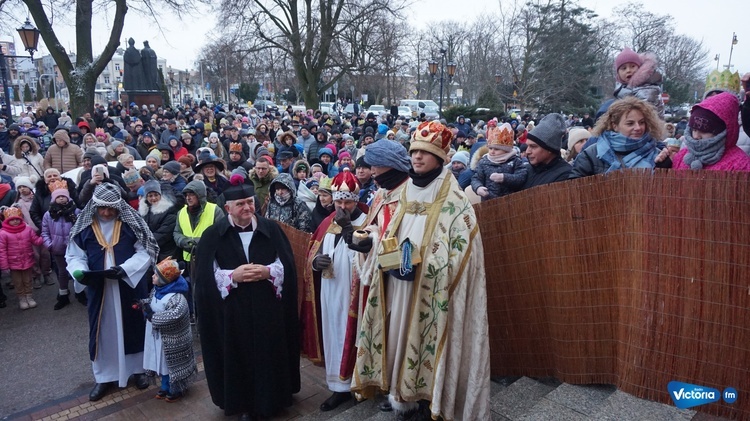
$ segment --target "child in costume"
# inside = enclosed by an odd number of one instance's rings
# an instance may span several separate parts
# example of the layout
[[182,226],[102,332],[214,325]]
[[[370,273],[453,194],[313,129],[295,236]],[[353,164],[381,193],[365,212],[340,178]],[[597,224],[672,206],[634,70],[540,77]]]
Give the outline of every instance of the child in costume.
[[528,168],[519,156],[517,151],[514,147],[514,131],[510,124],[506,123],[497,128],[497,121],[493,119],[488,123],[487,142],[489,153],[480,159],[477,165],[471,181],[472,190],[480,196],[482,201],[504,196],[520,190],[525,183],[528,173]]
[[70,198],[67,186],[63,181],[61,188],[57,188],[52,191],[49,209],[43,216],[41,234],[45,244],[56,264],[59,290],[54,310],[59,310],[70,304],[68,285],[70,278],[67,269],[67,263],[65,257],[65,253],[69,242],[70,232],[77,218],[79,211],[74,203]]
[[2,213],[4,218],[0,232],[0,270],[9,271],[19,300],[19,309],[24,310],[37,307],[36,303],[32,296],[32,269],[34,262],[33,246],[39,246],[43,244],[43,239],[29,226],[24,221],[22,212],[19,207],[14,206],[2,208]]
[[183,277],[177,261],[168,257],[156,265],[152,279],[154,287],[148,299],[144,300],[142,307],[147,320],[144,348],[144,367],[150,375],[157,374],[161,376],[161,387],[155,398],[171,403],[179,400],[185,393],[197,370],[193,352],[188,303],[187,299],[188,285]]
[[661,83],[662,81],[662,76],[658,69],[658,62],[656,56],[651,53],[638,54],[626,46],[616,57],[614,67],[617,84],[614,94],[615,98],[620,99],[630,96],[634,96],[647,102],[654,106],[660,118],[664,120],[664,105],[661,97],[662,93]]

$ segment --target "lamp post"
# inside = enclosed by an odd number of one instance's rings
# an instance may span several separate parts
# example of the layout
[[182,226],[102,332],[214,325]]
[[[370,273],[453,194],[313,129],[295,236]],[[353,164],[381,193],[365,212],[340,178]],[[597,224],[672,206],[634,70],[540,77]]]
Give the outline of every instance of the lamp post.
[[733,36],[731,45],[729,58],[728,63],[726,66],[727,70],[730,70],[732,66],[731,63],[733,50],[734,44],[735,46],[738,42],[737,38],[736,33],[733,32]]
[[[445,68],[445,58],[447,51],[441,47],[440,51],[441,57],[439,62],[433,58],[428,61],[428,69],[433,80],[438,70],[438,65],[440,68],[440,85],[439,108],[439,114],[441,119],[443,116],[443,111],[442,107],[443,99],[443,87]],[[456,64],[452,61],[447,63],[448,81],[450,83],[456,71]]]
[[186,103],[186,97],[191,97],[190,92],[189,81],[190,75],[188,69],[185,70],[186,75],[185,78],[186,94],[183,98],[183,104]]
[[716,62],[716,69],[718,72],[719,68],[720,54],[717,53],[714,58],[714,59]]
[[171,102],[174,98],[173,90],[174,80],[174,73],[171,67],[172,66],[169,66],[168,71],[168,76],[170,83],[170,87],[169,92],[170,96],[170,100]]
[[31,24],[29,18],[27,18],[23,26],[17,29],[25,50],[29,52],[29,57],[19,56],[13,56],[5,55],[1,48],[0,51],[0,76],[3,86],[3,92],[7,109],[7,126],[13,125],[12,112],[12,106],[10,102],[10,93],[7,81],[8,65],[7,58],[29,58],[33,60],[33,53],[37,51],[38,42],[40,33],[38,29]]

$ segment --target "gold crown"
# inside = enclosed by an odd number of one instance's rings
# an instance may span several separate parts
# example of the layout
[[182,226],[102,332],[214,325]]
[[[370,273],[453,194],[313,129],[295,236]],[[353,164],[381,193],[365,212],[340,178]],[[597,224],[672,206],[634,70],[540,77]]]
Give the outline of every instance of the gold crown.
[[242,153],[242,144],[238,142],[231,142],[229,145],[229,152],[235,152]]
[[156,266],[156,270],[161,277],[168,283],[173,281],[177,279],[181,273],[178,262],[170,258],[166,258],[160,262]]
[[503,146],[511,148],[513,147],[514,139],[513,130],[509,123],[505,123],[499,127],[489,127],[487,131],[487,146]]
[[720,72],[717,70],[712,71],[708,76],[706,81],[705,92],[709,92],[715,90],[727,91],[735,95],[738,95],[740,91],[740,77],[738,72],[733,73],[726,69]]
[[419,125],[414,133],[410,147],[409,152],[416,150],[423,150],[441,158],[444,162],[448,160],[447,155],[453,135],[449,129],[438,121],[432,121],[430,122],[424,122]]
[[23,215],[21,209],[15,206],[10,206],[12,207],[8,207],[3,210],[3,215],[6,220],[12,218],[19,218],[23,219]]
[[320,189],[324,190],[331,191],[332,183],[332,178],[330,178],[326,176],[322,177],[319,182],[319,191]]
[[61,189],[68,189],[68,187],[67,183],[63,180],[55,180],[48,184],[48,188],[50,192],[50,193],[56,190]]

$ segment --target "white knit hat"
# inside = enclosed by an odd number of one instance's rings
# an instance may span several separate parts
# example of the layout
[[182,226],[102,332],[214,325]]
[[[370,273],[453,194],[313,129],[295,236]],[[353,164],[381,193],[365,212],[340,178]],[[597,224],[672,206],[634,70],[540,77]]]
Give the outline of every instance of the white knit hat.
[[30,177],[24,176],[18,176],[13,179],[17,191],[19,187],[24,186],[28,188],[33,191],[35,181],[32,181]]

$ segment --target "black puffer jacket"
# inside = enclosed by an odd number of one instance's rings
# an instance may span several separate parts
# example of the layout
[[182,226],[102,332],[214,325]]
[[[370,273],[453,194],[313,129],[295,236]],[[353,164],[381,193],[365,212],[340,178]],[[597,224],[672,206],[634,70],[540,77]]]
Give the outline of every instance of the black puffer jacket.
[[[41,179],[36,182],[35,189],[34,198],[29,211],[30,216],[32,220],[37,227],[42,227],[42,219],[45,213],[49,210],[49,206],[51,198],[51,193],[44,179]],[[82,208],[83,206],[79,203],[75,182],[69,178],[62,177],[61,179],[67,182],[70,198],[75,202],[77,207]]]
[[174,238],[173,233],[176,223],[178,212],[181,206],[171,195],[163,191],[162,197],[158,203],[153,205],[146,201],[146,197],[141,197],[138,211],[152,232],[159,246],[159,261],[168,257],[177,257],[178,250]]

